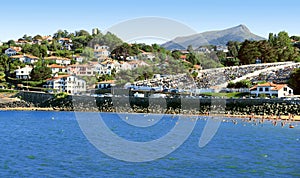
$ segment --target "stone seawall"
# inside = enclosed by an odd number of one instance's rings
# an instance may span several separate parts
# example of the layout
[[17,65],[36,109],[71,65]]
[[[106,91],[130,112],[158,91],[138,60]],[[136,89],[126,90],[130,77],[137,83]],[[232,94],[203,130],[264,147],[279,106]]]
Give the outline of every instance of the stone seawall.
[[57,98],[52,94],[28,92],[20,92],[17,96],[32,106],[47,108],[47,107],[55,109],[53,110],[84,111],[123,112],[156,112],[154,113],[182,112],[182,110],[189,110],[194,113],[205,114],[209,112],[218,112],[239,115],[248,115],[252,113],[259,115],[287,115],[289,114],[300,115],[300,101],[287,101],[279,99],[227,99],[205,98],[197,99],[173,97],[175,98],[145,98],[123,97],[102,97],[80,96],[68,96],[64,98]]

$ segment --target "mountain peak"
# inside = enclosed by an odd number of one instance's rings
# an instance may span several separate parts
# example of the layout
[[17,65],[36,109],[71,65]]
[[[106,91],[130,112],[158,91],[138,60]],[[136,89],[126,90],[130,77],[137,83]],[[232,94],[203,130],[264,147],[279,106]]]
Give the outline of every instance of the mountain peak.
[[238,28],[246,32],[250,32],[250,31],[246,25],[242,24],[239,25],[235,28]]
[[170,50],[175,49],[185,49],[188,47],[187,46],[191,45],[196,48],[202,45],[217,45],[226,46],[227,42],[230,41],[237,41],[242,42],[247,39],[248,40],[261,40],[265,39],[252,33],[251,32],[246,26],[247,25],[240,24],[240,25],[230,28],[222,30],[214,31],[210,31],[182,37],[178,37],[166,43],[162,44],[162,46]]

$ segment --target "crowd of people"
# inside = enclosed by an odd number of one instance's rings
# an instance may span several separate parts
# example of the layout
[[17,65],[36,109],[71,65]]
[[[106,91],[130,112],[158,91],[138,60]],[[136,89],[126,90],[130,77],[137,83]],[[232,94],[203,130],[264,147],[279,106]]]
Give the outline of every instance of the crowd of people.
[[134,83],[134,85],[139,86],[143,86],[156,87],[160,87],[163,89],[186,89],[195,88],[196,86],[193,79],[186,74],[178,74],[176,75],[168,75],[154,78],[149,80],[139,81]]
[[238,66],[221,68],[204,70],[200,72],[196,80],[198,89],[199,88],[208,88],[222,84],[241,77],[248,74],[264,69],[274,67],[289,64],[287,63],[269,63],[267,64],[254,64],[252,65]]
[[190,89],[194,88],[203,89],[207,89],[212,87],[217,86],[255,72],[263,70],[259,75],[254,75],[249,78],[252,82],[264,81],[268,82],[281,83],[286,83],[293,69],[300,68],[300,64],[291,62],[280,62],[278,63],[257,64],[238,66],[209,69],[203,70],[199,72],[198,77],[194,80],[186,74],[168,75],[157,77],[147,80],[135,82],[134,85],[154,87],[160,87],[164,89]]
[[274,69],[260,73],[259,75],[251,78],[251,81],[254,83],[262,81],[277,83],[281,84],[282,83],[287,83],[288,80],[290,76],[292,71],[297,68],[300,68],[300,64],[296,63],[293,65],[281,68]]

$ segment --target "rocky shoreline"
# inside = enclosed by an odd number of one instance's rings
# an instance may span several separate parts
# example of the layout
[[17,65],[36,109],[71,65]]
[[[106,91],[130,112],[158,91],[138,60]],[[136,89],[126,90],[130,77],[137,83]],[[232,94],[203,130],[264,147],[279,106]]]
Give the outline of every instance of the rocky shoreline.
[[263,117],[268,116],[276,118],[288,118],[293,115],[295,119],[300,117],[300,103],[296,102],[277,100],[263,100],[257,99],[253,100],[237,99],[204,99],[206,100],[198,99],[184,99],[177,98],[161,99],[133,98],[110,98],[108,97],[98,98],[87,96],[69,96],[62,98],[49,97],[49,95],[47,100],[37,99],[35,95],[32,99],[25,95],[21,95],[21,100],[3,103],[0,103],[0,110],[29,110],[52,111],[72,111],[95,112],[115,112],[138,113],[178,114],[206,115],[215,114],[220,114],[232,117],[246,117],[250,116]]

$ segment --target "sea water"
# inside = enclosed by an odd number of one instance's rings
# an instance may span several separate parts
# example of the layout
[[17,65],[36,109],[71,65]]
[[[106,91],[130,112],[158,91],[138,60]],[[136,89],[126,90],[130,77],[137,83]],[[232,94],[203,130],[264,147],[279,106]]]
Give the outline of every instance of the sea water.
[[[7,177],[238,177],[300,177],[300,125],[292,129],[286,125],[282,128],[280,124],[273,126],[269,121],[259,125],[238,121],[237,125],[230,122],[222,122],[217,132],[209,143],[204,147],[200,148],[198,144],[200,136],[207,121],[202,118],[190,122],[197,122],[193,131],[189,137],[178,149],[166,156],[156,160],[147,162],[128,162],[119,160],[106,155],[93,146],[84,135],[76,119],[74,112],[49,112],[27,111],[0,111],[0,177]],[[124,139],[140,142],[145,142],[160,138],[166,134],[176,125],[177,119],[169,115],[163,116],[149,114],[149,123],[156,117],[163,117],[159,122],[149,127],[136,127],[129,124],[120,119],[119,114],[111,113],[101,113],[102,118],[111,130]],[[125,119],[138,116],[127,114]],[[126,147],[122,151],[126,152]]]

